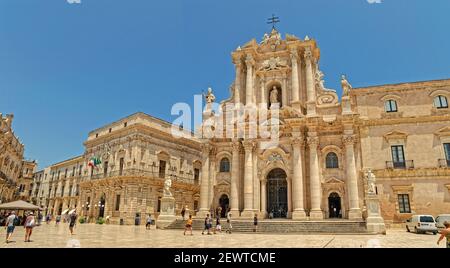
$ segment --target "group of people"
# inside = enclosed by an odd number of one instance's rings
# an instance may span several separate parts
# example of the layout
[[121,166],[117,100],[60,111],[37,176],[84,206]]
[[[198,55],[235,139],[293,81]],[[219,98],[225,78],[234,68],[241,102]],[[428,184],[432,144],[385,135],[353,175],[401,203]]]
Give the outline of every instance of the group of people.
[[[5,226],[6,231],[7,229],[6,238],[6,243],[9,243],[16,226],[19,221],[19,219],[15,212],[16,211],[11,211],[7,218],[6,217]],[[36,220],[33,212],[29,212],[26,216],[25,220],[23,225],[25,229],[25,242],[32,242],[30,238],[31,238],[33,228],[36,226]]]
[[[216,213],[215,222],[216,223],[214,229],[213,226],[213,214],[207,214],[204,220],[204,228],[202,232],[202,236],[206,233],[208,235],[216,234],[217,232],[221,233],[222,232],[222,228],[220,214]],[[189,231],[191,236],[192,235],[193,235],[192,231],[193,223],[192,215],[189,215],[188,219],[186,221],[184,233],[185,236],[188,230]],[[226,233],[230,233],[231,235],[232,229],[232,213],[228,211],[227,215],[227,219],[228,227],[226,231]]]

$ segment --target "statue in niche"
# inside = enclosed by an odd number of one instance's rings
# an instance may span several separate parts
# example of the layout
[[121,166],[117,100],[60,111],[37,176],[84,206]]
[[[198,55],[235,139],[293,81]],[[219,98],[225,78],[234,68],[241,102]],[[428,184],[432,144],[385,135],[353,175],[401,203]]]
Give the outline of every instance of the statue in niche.
[[270,93],[270,101],[271,105],[272,105],[276,103],[280,104],[279,103],[279,94],[278,90],[276,86],[273,86],[273,87]]
[[343,91],[343,96],[348,96],[350,91],[352,88],[351,84],[347,80],[345,75],[342,75],[341,78],[341,84]]
[[213,103],[215,101],[215,97],[213,93],[212,92],[212,88],[209,87],[208,90],[207,94],[204,94],[206,102],[209,104]]

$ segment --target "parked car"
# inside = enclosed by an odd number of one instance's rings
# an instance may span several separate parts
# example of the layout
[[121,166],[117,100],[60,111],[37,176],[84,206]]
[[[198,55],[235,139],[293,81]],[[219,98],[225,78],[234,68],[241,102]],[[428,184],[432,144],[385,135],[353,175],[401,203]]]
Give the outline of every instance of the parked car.
[[436,225],[438,229],[444,229],[445,227],[444,228],[444,223],[445,221],[450,222],[450,214],[441,214],[437,216],[435,220],[436,220]]
[[434,217],[431,215],[416,215],[412,216],[412,218],[407,220],[406,225],[406,230],[409,232],[413,231],[418,234],[419,233],[423,233],[430,232],[435,235],[439,232],[438,231]]

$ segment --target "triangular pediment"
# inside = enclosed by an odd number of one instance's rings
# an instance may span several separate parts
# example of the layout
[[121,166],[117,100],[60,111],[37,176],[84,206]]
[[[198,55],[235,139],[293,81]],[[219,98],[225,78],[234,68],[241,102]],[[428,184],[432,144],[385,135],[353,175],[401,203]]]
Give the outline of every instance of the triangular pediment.
[[344,184],[345,182],[336,178],[333,177],[328,179],[324,182],[327,184]]
[[230,185],[230,183],[227,179],[221,178],[223,179],[218,180],[216,184],[217,186],[221,185],[228,186]]
[[388,140],[391,139],[406,139],[408,135],[407,133],[395,130],[385,134],[384,137],[384,138]]
[[444,127],[435,132],[434,134],[440,137],[443,136],[450,136],[450,127],[448,126],[446,127]]

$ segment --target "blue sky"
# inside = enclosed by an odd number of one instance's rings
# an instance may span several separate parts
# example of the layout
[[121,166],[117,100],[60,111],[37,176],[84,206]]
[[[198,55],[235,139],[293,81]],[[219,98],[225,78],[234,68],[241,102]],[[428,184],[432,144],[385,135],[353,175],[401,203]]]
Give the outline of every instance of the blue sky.
[[218,100],[228,98],[228,88],[233,81],[234,71],[230,57],[231,51],[253,38],[259,40],[270,28],[265,21],[273,13],[280,17],[279,31],[283,34],[290,33],[300,37],[307,35],[317,40],[322,53],[320,65],[325,74],[326,87],[339,89],[339,75],[345,73],[354,87],[413,81],[450,78],[450,17],[450,0],[385,0],[380,4],[369,4],[367,0],[265,1],[227,1],[195,0],[188,1],[108,0],[81,0],[81,4],[70,4],[65,0],[0,0],[0,113],[15,113],[14,130],[26,147],[26,157],[36,159],[41,167],[84,153],[83,143],[89,131],[138,111],[144,112],[172,122],[176,117],[171,115],[171,107],[176,102],[193,103],[193,96],[212,85]]

